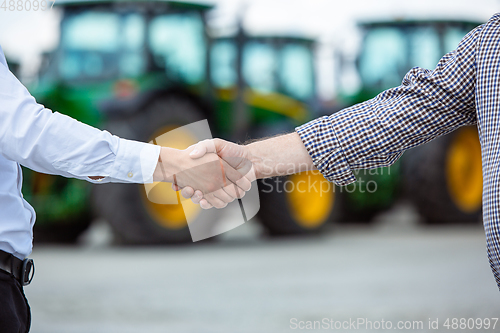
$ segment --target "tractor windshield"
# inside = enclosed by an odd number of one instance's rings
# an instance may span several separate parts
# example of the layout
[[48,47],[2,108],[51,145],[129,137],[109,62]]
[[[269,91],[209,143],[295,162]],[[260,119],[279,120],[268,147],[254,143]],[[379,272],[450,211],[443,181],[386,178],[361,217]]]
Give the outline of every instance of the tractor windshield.
[[365,27],[365,37],[358,64],[359,73],[364,86],[372,90],[381,91],[401,84],[402,79],[409,69],[416,66],[433,70],[441,57],[446,53],[456,48],[461,39],[468,32],[471,27],[465,26],[442,25],[430,24],[400,25],[378,25]]
[[307,46],[291,42],[282,44],[278,46],[271,43],[257,41],[253,41],[245,45],[243,56],[243,70],[244,76],[247,82],[252,88],[265,92],[279,92],[296,99],[301,100],[306,100],[314,96],[314,73],[312,52]]
[[146,63],[143,55],[145,24],[145,18],[136,13],[126,14],[92,11],[78,13],[66,15],[62,23],[61,50],[61,58],[59,62],[59,73],[62,78],[68,80],[102,79],[113,78],[120,76],[138,76],[146,70]]
[[229,39],[225,40],[215,41],[212,46],[210,58],[211,78],[213,85],[217,88],[229,88],[237,84],[236,62],[237,60],[237,48],[234,40]]
[[[251,88],[262,93],[281,93],[299,100],[308,100],[314,96],[314,72],[312,51],[308,46],[288,41],[279,43],[272,38],[255,38],[248,41],[243,45],[242,64],[242,72],[245,83]],[[237,84],[237,46],[234,39],[229,38],[215,41],[212,46],[210,59],[211,65],[211,80],[216,88],[229,88]]]
[[277,65],[278,65],[277,53],[273,46],[263,42],[255,41],[245,44],[243,55],[243,75],[248,85],[254,89],[265,93],[274,92],[278,90],[276,74]]
[[204,27],[201,14],[194,12],[193,13],[171,14],[158,16],[152,19],[150,24],[149,39],[149,43],[154,61],[156,67],[164,68],[171,79],[192,84],[198,83],[204,79],[206,50],[205,45]]
[[313,56],[311,50],[304,45],[292,44],[288,44],[281,49],[280,56],[280,79],[283,89],[287,94],[300,100],[306,100],[314,96],[314,79]]
[[83,11],[67,12],[62,23],[62,30],[58,69],[59,76],[67,81],[115,79],[122,77],[137,77],[152,69],[162,71],[172,80],[193,84],[200,82],[204,79],[206,50],[203,20],[200,13],[192,12],[165,14],[160,14],[149,16],[139,12],[114,12],[95,9]]

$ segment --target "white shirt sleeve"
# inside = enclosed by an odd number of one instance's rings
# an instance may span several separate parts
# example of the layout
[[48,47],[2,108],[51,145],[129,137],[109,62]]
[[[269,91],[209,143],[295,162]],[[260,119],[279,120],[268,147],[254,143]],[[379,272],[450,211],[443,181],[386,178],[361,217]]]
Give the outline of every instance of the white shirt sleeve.
[[[67,177],[83,179],[94,183],[109,182],[124,182],[137,183],[150,182],[160,154],[160,146],[122,139],[115,136],[106,131],[102,131],[82,123],[69,117],[50,110],[37,103],[27,90],[8,69],[4,63],[0,61],[0,153],[6,158],[17,162],[38,172],[61,175]],[[99,181],[92,181],[88,176],[101,176],[106,178]]]

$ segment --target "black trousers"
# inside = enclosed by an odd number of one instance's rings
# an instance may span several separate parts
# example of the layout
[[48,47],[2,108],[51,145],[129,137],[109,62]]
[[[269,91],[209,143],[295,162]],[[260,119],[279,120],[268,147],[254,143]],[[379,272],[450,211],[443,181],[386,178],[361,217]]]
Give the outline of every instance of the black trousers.
[[0,332],[5,333],[25,333],[29,332],[31,321],[31,316],[30,309],[21,284],[10,274],[0,269]]

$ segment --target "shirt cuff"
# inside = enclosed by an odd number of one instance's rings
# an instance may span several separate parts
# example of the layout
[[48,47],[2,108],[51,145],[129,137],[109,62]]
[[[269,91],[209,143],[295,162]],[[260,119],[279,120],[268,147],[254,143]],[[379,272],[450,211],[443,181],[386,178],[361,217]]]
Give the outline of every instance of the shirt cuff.
[[161,148],[160,146],[134,141],[124,139],[120,139],[118,150],[110,177],[124,182],[135,183],[149,183],[153,182],[153,173],[158,163]]
[[324,116],[300,126],[295,129],[304,144],[316,167],[323,175],[326,179],[340,186],[344,186],[356,181],[356,179],[347,161],[328,117]]

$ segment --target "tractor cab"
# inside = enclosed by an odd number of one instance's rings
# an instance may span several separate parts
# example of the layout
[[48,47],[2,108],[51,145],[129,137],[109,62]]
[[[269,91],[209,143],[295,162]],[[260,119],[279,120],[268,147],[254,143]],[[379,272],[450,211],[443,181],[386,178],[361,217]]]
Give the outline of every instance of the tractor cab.
[[[304,102],[312,100],[315,96],[313,56],[314,41],[304,38],[280,36],[255,36],[246,37],[242,52],[242,71],[245,83],[251,89],[264,93],[279,93]],[[237,48],[235,39],[227,38],[219,38],[214,41],[211,50],[211,59],[214,69],[211,74],[214,85],[219,88],[227,88],[235,86],[237,82],[236,68]]]
[[[406,152],[401,161],[389,168],[377,169],[375,175],[365,174],[357,177],[365,182],[374,180],[379,186],[376,194],[363,193],[354,191],[345,202],[352,212],[367,211],[369,216],[389,207],[397,198],[402,187],[427,223],[474,222],[480,220],[482,196],[482,176],[480,147],[477,130],[473,127],[465,127],[429,143]],[[455,20],[404,20],[364,22],[359,25],[363,35],[361,47],[356,62],[356,67],[361,83],[360,88],[356,93],[345,96],[343,103],[348,106],[368,100],[385,90],[400,85],[405,74],[412,68],[417,66],[433,71],[441,57],[454,50],[465,35],[481,23],[473,21]]]
[[[249,36],[241,31],[235,36],[213,39],[210,51],[211,75],[210,79],[215,90],[218,119],[230,129],[231,124],[238,124],[238,114],[244,114],[252,137],[264,137],[293,131],[296,127],[317,116],[314,58],[315,40],[300,37],[279,35]],[[318,232],[335,219],[338,206],[333,187],[317,172],[305,172],[289,176],[264,180],[259,183],[261,203],[259,218],[271,234],[309,234]]]
[[[149,142],[176,128],[176,135],[167,142],[155,140],[158,144],[175,148],[184,149],[201,139],[199,135],[183,126],[208,118],[213,137],[224,137],[235,141],[292,131],[294,127],[314,117],[315,92],[313,62],[313,41],[299,38],[277,36],[247,37],[242,44],[240,39],[208,39],[205,15],[210,6],[174,1],[107,0],[103,1],[60,1],[55,2],[62,10],[60,41],[56,50],[46,55],[40,75],[39,86],[31,90],[36,99],[49,108],[62,112],[85,123],[105,129],[122,138]],[[38,217],[34,237],[39,241],[48,236],[59,241],[74,241],[89,223],[93,212],[112,226],[116,239],[125,243],[147,244],[187,242],[191,240],[187,220],[210,224],[221,217],[219,210],[204,210],[189,201],[182,203],[179,195],[165,182],[154,187],[159,200],[148,200],[145,185],[107,184],[92,187],[82,181],[25,171],[23,190],[26,198],[36,208]],[[333,191],[322,192],[319,187],[327,181],[318,173],[294,175],[276,185],[262,183],[259,218],[271,235],[318,233],[333,218],[335,199]],[[307,181],[315,182],[314,187],[305,186]]]
[[249,122],[255,136],[270,135],[271,130],[277,132],[290,129],[314,117],[316,97],[314,58],[314,41],[309,39],[289,36],[245,36],[241,37],[226,37],[214,39],[210,48],[211,82],[215,90],[218,101],[221,119],[228,119],[227,115],[238,114],[233,111],[238,98],[242,98],[246,107],[250,112]]
[[371,98],[382,91],[400,85],[403,77],[411,68],[416,66],[432,70],[444,54],[454,50],[465,35],[479,24],[478,22],[446,20],[418,20],[413,21],[387,21],[365,22],[359,24],[363,35],[362,47],[356,61],[356,66],[361,82],[361,88],[355,103]]
[[[44,56],[37,87],[31,87],[31,91],[38,101],[50,109],[59,111],[90,125],[106,129],[120,137],[147,142],[162,132],[203,119],[210,118],[211,112],[207,79],[207,43],[205,14],[212,6],[176,1],[84,1],[62,0],[55,3],[62,13],[59,44],[56,49]],[[175,242],[190,239],[184,214],[201,214],[198,206],[184,212],[181,205],[153,205],[144,198],[144,186],[122,187],[118,184],[91,189],[86,182],[41,174],[25,170],[23,193],[37,210],[36,238],[72,242],[89,223],[92,210],[110,222],[121,239],[130,242]],[[182,149],[196,142],[196,133],[186,133],[184,142],[168,143]],[[125,210],[133,212],[124,216],[116,213]],[[127,192],[127,198],[119,198]],[[56,239],[51,235],[61,235]],[[139,227],[140,233],[134,232]]]
[[[102,115],[108,110],[102,109],[102,101],[117,101],[131,99],[142,96],[144,92],[173,89],[181,87],[197,95],[205,95],[209,93],[206,81],[207,43],[204,14],[211,6],[171,1],[59,1],[55,4],[62,9],[60,42],[56,50],[46,56],[40,77],[40,84],[34,92],[41,101],[50,100],[51,107],[64,110],[77,119],[93,124],[98,124]],[[86,110],[78,113],[76,100],[86,105]],[[68,103],[76,107],[67,107]]]
[[51,60],[53,66],[47,74],[54,75],[59,79],[69,83],[100,81],[124,78],[138,78],[148,73],[163,71],[171,81],[195,84],[204,81],[206,53],[205,25],[203,13],[213,7],[210,6],[171,1],[126,2],[120,1],[58,1],[56,5],[63,8],[63,17],[61,23],[61,33],[59,46]]

